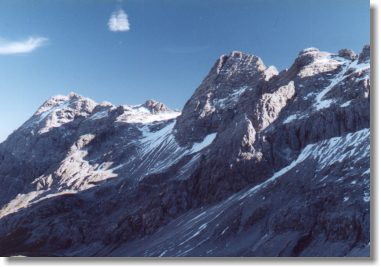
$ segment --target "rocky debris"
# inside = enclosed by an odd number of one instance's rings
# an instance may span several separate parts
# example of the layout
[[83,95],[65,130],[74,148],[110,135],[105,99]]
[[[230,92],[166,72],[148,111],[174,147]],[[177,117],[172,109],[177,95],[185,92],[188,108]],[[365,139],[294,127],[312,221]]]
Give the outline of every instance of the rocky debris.
[[267,68],[260,58],[237,51],[221,56],[185,106],[181,115],[152,99],[140,106],[114,106],[109,103],[98,103],[75,94],[55,97],[47,101],[31,118],[0,145],[0,192],[0,255],[55,256],[370,256],[370,47],[366,46],[357,58],[353,51],[344,48],[336,55],[313,48],[302,50],[290,68],[279,73],[274,67]]

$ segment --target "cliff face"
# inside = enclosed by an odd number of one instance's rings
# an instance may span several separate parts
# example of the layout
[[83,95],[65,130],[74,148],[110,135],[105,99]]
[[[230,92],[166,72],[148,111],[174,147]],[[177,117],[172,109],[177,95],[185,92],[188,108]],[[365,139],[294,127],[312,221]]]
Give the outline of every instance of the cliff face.
[[333,54],[311,48],[301,51],[290,68],[279,73],[275,67],[266,67],[259,57],[236,51],[220,57],[185,106],[181,114],[154,100],[149,100],[141,106],[115,106],[109,103],[99,103],[75,94],[54,97],[43,104],[35,114],[0,146],[0,255],[130,256],[367,256],[370,249],[370,48],[366,45],[359,56],[347,48]]

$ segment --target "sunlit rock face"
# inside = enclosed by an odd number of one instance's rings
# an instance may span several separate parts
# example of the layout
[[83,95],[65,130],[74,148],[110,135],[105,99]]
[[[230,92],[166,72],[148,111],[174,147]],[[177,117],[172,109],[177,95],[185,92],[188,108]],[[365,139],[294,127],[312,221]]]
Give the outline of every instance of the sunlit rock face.
[[279,72],[274,66],[266,67],[259,57],[236,51],[221,56],[180,112],[173,110],[156,100],[147,100],[144,104],[116,106],[108,102],[99,103],[74,93],[49,99],[38,109],[36,113],[0,145],[0,255],[5,256],[19,255],[36,256],[318,256],[370,256],[370,47],[366,45],[359,55],[347,48],[331,54],[311,47],[301,51],[290,68]]

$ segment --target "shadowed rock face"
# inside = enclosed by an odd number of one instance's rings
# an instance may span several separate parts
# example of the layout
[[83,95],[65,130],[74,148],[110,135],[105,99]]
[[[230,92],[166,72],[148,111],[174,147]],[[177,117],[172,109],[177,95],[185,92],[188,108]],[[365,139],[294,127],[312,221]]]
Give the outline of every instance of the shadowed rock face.
[[231,121],[237,111],[235,107],[243,94],[248,91],[257,90],[264,81],[277,73],[276,69],[273,68],[267,69],[260,58],[240,52],[235,51],[230,54],[221,56],[202,83],[196,90],[192,97],[188,100],[184,107],[182,114],[177,120],[175,128],[177,141],[183,145],[187,145],[193,142],[201,141],[208,134],[223,130],[226,125]]
[[365,45],[362,51],[359,56],[359,63],[365,63],[370,61],[370,45]]
[[4,256],[15,255],[44,256],[369,256],[370,244],[370,46],[365,46],[359,57],[350,49],[342,49],[335,55],[312,48],[301,51],[290,68],[279,73],[275,67],[266,67],[259,57],[235,51],[220,57],[185,106],[181,114],[151,99],[139,106],[115,106],[109,103],[98,103],[73,93],[68,96],[57,96],[44,103],[33,116],[0,145],[0,254]]

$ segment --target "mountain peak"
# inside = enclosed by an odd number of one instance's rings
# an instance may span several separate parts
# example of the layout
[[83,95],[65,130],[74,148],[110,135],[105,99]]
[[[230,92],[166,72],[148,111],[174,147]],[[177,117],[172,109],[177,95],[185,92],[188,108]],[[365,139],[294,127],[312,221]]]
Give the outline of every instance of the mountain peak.
[[306,48],[300,51],[298,55],[300,56],[308,54],[315,54],[320,52],[320,50],[318,48],[314,47],[309,47],[307,48]]
[[320,59],[326,58],[333,54],[327,52],[321,51],[317,48],[313,47],[308,48],[304,49],[298,53],[298,57],[296,58],[296,62],[297,62],[299,66],[303,66],[308,65],[314,61]]
[[260,58],[254,55],[253,55],[239,51],[233,51],[228,54],[221,55],[217,61],[212,69],[212,73],[223,75],[225,74],[229,75],[233,70],[240,70],[249,68],[253,71],[262,71],[266,69],[266,67]]
[[302,78],[311,77],[317,74],[336,70],[336,69],[342,65],[344,61],[348,60],[352,60],[353,54],[348,50],[341,50],[340,52],[341,56],[327,52],[321,51],[317,48],[311,47],[312,48],[307,48],[299,52],[298,56],[291,67],[291,69],[295,69],[298,73],[298,77]]
[[88,98],[79,95],[72,92],[68,95],[57,95],[52,97],[46,101],[38,109],[31,119],[27,122],[27,126],[34,126],[39,125],[39,132],[42,133],[49,131],[51,128],[55,128],[67,123],[73,120],[77,116],[86,116],[92,113],[97,104],[96,102]]
[[152,99],[150,99],[146,101],[142,106],[148,109],[151,113],[156,114],[162,112],[167,112],[172,110],[170,109],[162,103]]
[[80,96],[76,93],[72,91],[67,95],[70,97],[77,97]]
[[248,55],[241,51],[233,51],[230,53],[230,57],[239,58],[241,59],[242,57]]
[[49,110],[69,107],[69,106],[74,109],[85,110],[86,110],[91,113],[92,109],[98,104],[96,102],[88,98],[82,96],[73,92],[72,92],[67,95],[68,96],[62,95],[57,95],[52,97],[46,101],[44,103],[37,111],[34,115],[38,115],[45,112],[48,112]]
[[258,57],[237,51],[221,57],[185,106],[181,114],[152,99],[135,106],[114,106],[109,103],[98,104],[74,93],[49,99],[34,116],[0,145],[0,251],[0,256],[90,256],[209,256],[338,256],[369,255],[370,189],[370,85],[369,48],[365,46],[359,60],[349,60],[354,54],[348,50],[333,54],[310,48],[303,51],[291,70],[278,74],[274,66],[266,68]]
[[357,56],[355,52],[353,50],[345,48],[346,49],[343,49],[339,50],[338,55],[341,57],[351,60],[353,60],[357,58]]
[[181,144],[185,144],[196,141],[197,142],[201,141],[207,134],[211,134],[217,130],[224,120],[228,120],[231,116],[228,110],[232,110],[239,102],[242,95],[256,87],[259,84],[270,79],[278,73],[275,67],[267,68],[263,62],[259,57],[239,51],[233,51],[228,54],[221,55],[201,84],[183,108],[182,114],[178,118],[175,126],[177,139]]

